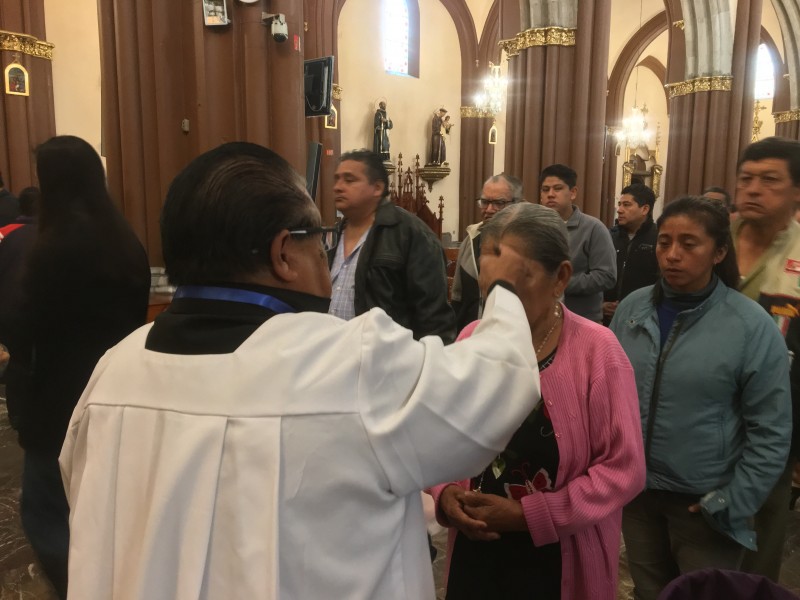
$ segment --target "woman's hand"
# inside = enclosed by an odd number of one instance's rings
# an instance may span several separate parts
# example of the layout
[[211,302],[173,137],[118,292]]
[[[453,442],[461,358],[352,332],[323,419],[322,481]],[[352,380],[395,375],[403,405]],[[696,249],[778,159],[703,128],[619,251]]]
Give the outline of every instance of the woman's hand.
[[485,523],[489,530],[494,532],[527,531],[528,528],[520,502],[492,494],[484,494],[471,492],[465,494],[462,500],[463,511],[467,516],[475,521]]
[[466,498],[476,493],[467,491],[456,485],[450,485],[443,490],[439,498],[439,507],[447,518],[450,524],[472,540],[479,541],[489,541],[499,539],[499,534],[489,530],[485,522],[470,517],[464,510],[464,503]]

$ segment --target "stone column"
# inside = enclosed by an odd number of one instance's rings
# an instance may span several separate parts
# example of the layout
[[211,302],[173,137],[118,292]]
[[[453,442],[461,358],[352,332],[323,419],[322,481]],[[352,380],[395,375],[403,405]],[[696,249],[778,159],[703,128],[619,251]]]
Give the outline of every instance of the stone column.
[[545,3],[530,1],[527,11],[522,11],[521,19],[524,29],[513,38],[502,42],[510,60],[505,170],[512,174],[521,175],[526,195],[534,202],[538,197],[538,175],[542,168],[557,162],[569,165],[578,173],[579,196],[576,203],[587,213],[599,217],[601,213],[602,166],[604,141],[611,0],[591,2],[562,1]]
[[[752,114],[756,51],[760,34],[761,0],[738,2],[735,29],[731,29],[729,13],[715,3],[695,3],[691,18],[684,18],[684,29],[679,36],[685,38],[685,46],[675,42],[677,28],[670,28],[668,87],[670,99],[669,156],[665,171],[665,203],[685,194],[699,194],[706,186],[717,185],[732,191],[735,186],[736,163],[743,147],[749,143],[752,129]],[[681,14],[679,0],[668,0],[667,6],[671,21]],[[672,63],[684,64],[682,73]]]

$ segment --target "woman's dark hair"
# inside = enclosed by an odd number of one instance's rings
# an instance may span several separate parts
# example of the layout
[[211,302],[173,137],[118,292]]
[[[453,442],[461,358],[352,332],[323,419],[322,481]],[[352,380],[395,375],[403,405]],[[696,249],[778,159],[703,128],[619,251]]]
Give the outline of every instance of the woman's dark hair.
[[70,221],[77,217],[102,216],[109,218],[118,212],[111,200],[106,187],[105,172],[100,157],[91,145],[82,139],[74,136],[56,136],[37,147],[36,152],[37,174],[41,193],[38,224],[41,232],[53,227],[63,227],[65,220]]
[[105,173],[100,157],[91,145],[84,140],[74,136],[56,136],[38,146],[35,153],[40,192],[38,211],[38,236],[31,253],[31,283],[49,278],[73,276],[76,286],[91,285],[95,282],[113,282],[150,279],[144,249],[128,223],[112,201],[106,187]]
[[560,265],[565,261],[570,261],[570,256],[566,225],[557,212],[552,209],[536,204],[523,202],[504,208],[481,227],[481,240],[501,240],[504,236],[513,235],[523,242],[525,256],[540,263],[551,276],[556,274]]
[[[93,308],[92,314],[96,321],[107,326],[106,335],[88,334],[83,344],[93,345],[100,354],[145,320],[150,279],[148,260],[141,243],[126,220],[113,203],[106,188],[104,170],[100,157],[90,144],[75,136],[57,136],[41,144],[36,150],[37,174],[41,191],[38,210],[38,236],[30,252],[23,284],[27,300],[26,310],[36,315],[35,329],[43,330],[55,326],[46,319],[62,319],[68,307],[86,297],[86,290],[93,290],[104,306]],[[61,306],[57,311],[52,308],[54,290],[59,290]],[[78,323],[82,317],[74,316]]]
[[163,257],[170,282],[178,285],[234,281],[243,276],[263,271],[267,265],[265,259],[273,239],[283,229],[319,226],[319,219],[305,190],[305,182],[282,157],[268,149],[253,143],[233,142],[222,145],[199,156],[178,174],[169,188],[161,215],[161,230]]
[[[714,266],[713,271],[725,285],[733,289],[738,289],[739,279],[739,273],[730,228],[730,219],[726,208],[719,202],[700,196],[683,196],[666,205],[661,215],[656,222],[659,230],[665,221],[670,218],[683,215],[703,226],[705,233],[715,241],[715,248],[726,248],[727,252],[722,261]],[[655,285],[653,292],[653,298],[656,305],[661,302],[663,292],[660,285]]]

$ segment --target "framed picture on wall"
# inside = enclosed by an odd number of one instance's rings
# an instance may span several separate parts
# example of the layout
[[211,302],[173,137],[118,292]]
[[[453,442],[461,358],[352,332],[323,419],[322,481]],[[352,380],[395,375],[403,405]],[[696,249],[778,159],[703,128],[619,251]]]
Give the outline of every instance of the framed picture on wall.
[[493,124],[490,129],[489,132],[488,143],[491,145],[496,145],[497,143],[497,138],[498,132],[497,128],[495,124]]
[[330,129],[338,129],[338,114],[337,109],[332,104],[330,108],[330,112],[325,118],[325,128]]
[[5,94],[25,96],[29,96],[29,76],[27,70],[19,63],[13,62],[7,66],[4,73],[5,77]]
[[219,26],[228,25],[229,21],[227,15],[226,4],[225,0],[203,0],[204,22],[206,26]]

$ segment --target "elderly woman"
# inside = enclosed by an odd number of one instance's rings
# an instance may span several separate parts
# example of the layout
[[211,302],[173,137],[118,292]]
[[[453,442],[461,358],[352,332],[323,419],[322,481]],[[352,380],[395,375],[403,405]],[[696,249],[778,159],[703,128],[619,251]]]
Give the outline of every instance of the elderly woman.
[[[644,463],[635,380],[630,364],[614,336],[608,330],[567,310],[560,301],[572,272],[565,224],[554,210],[524,202],[505,209],[484,226],[482,233],[481,264],[492,261],[502,246],[511,247],[527,259],[527,284],[517,291],[525,307],[541,376],[542,403],[522,424],[503,453],[471,480],[439,485],[432,489],[440,523],[450,527],[447,599],[521,597],[612,600],[616,597],[622,507],[640,492],[644,483]],[[476,324],[466,326],[460,338],[468,337]]]
[[659,219],[656,254],[662,276],[657,284],[635,291],[621,302],[610,325],[630,359],[636,375],[647,463],[647,489],[624,509],[623,530],[636,600],[656,599],[666,584],[682,573],[708,567],[738,569],[745,548],[755,549],[756,540],[749,521],[762,504],[785,465],[792,427],[787,350],[778,328],[763,308],[736,290],[739,277],[731,240],[728,213],[723,205],[700,197],[684,197],[669,203]]

